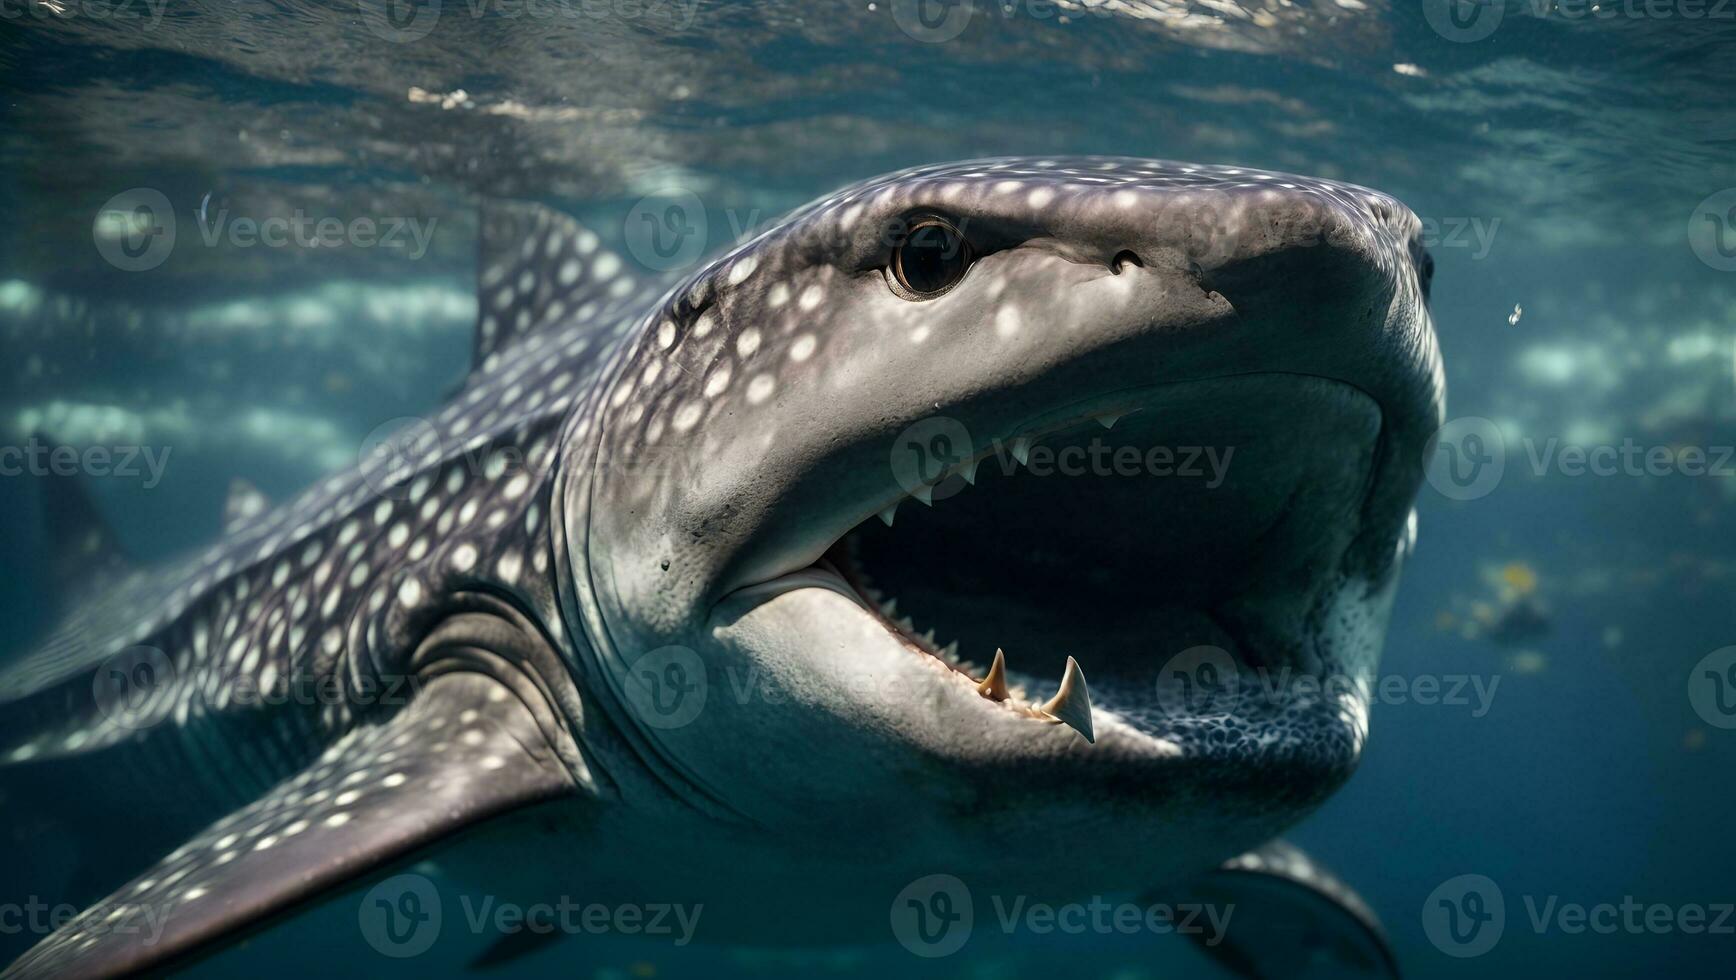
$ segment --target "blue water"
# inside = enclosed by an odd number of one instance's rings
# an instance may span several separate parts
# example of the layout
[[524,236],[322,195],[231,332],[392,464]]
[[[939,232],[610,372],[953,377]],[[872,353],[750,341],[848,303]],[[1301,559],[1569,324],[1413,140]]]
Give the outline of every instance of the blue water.
[[[70,444],[171,446],[161,474],[95,480],[94,493],[135,555],[166,558],[214,537],[230,479],[241,475],[278,500],[353,460],[362,438],[386,420],[428,411],[463,375],[470,342],[477,201],[485,195],[538,200],[568,210],[617,244],[638,200],[678,189],[700,197],[713,251],[846,182],[917,163],[998,154],[1107,153],[1243,165],[1351,180],[1400,197],[1433,227],[1434,313],[1447,366],[1450,418],[1489,419],[1505,447],[1499,485],[1472,500],[1423,487],[1419,547],[1401,588],[1381,671],[1408,686],[1375,706],[1364,764],[1347,786],[1290,835],[1355,887],[1381,916],[1408,976],[1729,976],[1736,935],[1621,928],[1608,935],[1532,922],[1531,906],[1638,902],[1671,908],[1736,902],[1736,853],[1728,830],[1736,800],[1736,718],[1705,708],[1705,658],[1736,642],[1736,461],[1720,454],[1736,436],[1736,3],[1486,4],[1441,21],[1442,3],[1132,0],[1113,4],[985,3],[944,39],[900,3],[425,3],[393,22],[371,1],[168,0],[158,6],[62,2],[6,5],[0,43],[0,443],[19,446],[40,430]],[[1025,935],[930,962],[894,946],[793,954],[588,939],[538,954],[524,969],[577,977],[1153,977],[1225,975],[1181,942]],[[34,485],[27,478],[0,477],[7,647],[47,625]],[[387,246],[257,245],[201,235],[211,216],[403,219],[428,233]],[[179,240],[161,265],[130,272],[105,258],[97,216],[113,196],[139,187],[161,192],[180,219]],[[1490,951],[1452,957],[1426,931],[1432,892],[1460,874],[1487,875],[1506,897],[1506,930]],[[344,909],[319,913],[333,956],[312,967],[329,976],[460,975],[460,967],[430,956],[398,963],[371,956]],[[1577,476],[1561,448],[1624,446],[1667,451],[1671,465]],[[249,963],[264,976],[307,973],[306,940],[263,934]],[[1493,694],[1437,704],[1409,684],[1422,677],[1475,679]],[[1703,450],[1713,473],[1687,473],[1687,449]]]

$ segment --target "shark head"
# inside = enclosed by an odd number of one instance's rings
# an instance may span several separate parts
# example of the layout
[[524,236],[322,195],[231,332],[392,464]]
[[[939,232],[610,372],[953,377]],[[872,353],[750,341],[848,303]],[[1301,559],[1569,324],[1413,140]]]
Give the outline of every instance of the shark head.
[[611,384],[568,423],[559,496],[563,603],[616,760],[686,810],[717,815],[894,881],[941,868],[1025,888],[1141,886],[1211,866],[1304,816],[1350,774],[1365,742],[1368,696],[1396,577],[1411,538],[1424,444],[1441,419],[1444,383],[1426,301],[1431,271],[1414,214],[1391,198],[1356,186],[1264,172],[1133,159],[990,160],[915,169],[858,184],[812,205],[683,282],[628,341]]

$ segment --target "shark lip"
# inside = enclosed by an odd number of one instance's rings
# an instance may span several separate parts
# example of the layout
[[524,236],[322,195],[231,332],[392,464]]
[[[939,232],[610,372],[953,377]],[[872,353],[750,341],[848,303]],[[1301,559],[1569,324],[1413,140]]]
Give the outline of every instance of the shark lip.
[[[1344,383],[1309,377],[1265,375],[1167,385],[1109,409],[1056,417],[1025,435],[993,440],[942,478],[916,488],[835,540],[818,563],[905,646],[980,685],[979,693],[1036,719],[1056,720],[1046,698],[1080,668],[1090,679],[1090,700],[1124,717],[1146,716],[1166,695],[1166,667],[1207,661],[1246,680],[1329,673],[1336,667],[1307,631],[1358,523],[1369,485],[1366,471],[1378,440],[1380,414],[1366,395]],[[1220,402],[1264,405],[1226,424]],[[1330,450],[1315,451],[1312,440],[1333,432]]]

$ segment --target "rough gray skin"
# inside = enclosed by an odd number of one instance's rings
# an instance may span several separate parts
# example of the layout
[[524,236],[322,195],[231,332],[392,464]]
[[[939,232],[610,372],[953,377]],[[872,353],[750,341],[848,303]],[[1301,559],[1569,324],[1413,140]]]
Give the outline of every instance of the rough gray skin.
[[[124,799],[132,827],[101,888],[140,876],[13,965],[18,974],[112,973],[200,954],[271,916],[480,826],[441,862],[496,893],[708,903],[703,939],[884,939],[887,903],[912,878],[945,870],[988,892],[1062,896],[1183,884],[1274,835],[1318,805],[1352,770],[1366,734],[1367,697],[1353,686],[1262,688],[1251,666],[1364,681],[1371,677],[1410,523],[1425,440],[1439,422],[1443,393],[1417,218],[1390,197],[1349,185],[1254,171],[1130,159],[992,160],[915,169],[855,185],[809,207],[655,299],[591,233],[547,212],[504,210],[486,229],[476,372],[447,407],[336,475],[175,568],[134,574],[83,605],[39,651],[0,674],[0,786],[10,799],[75,779]],[[1235,586],[1210,616],[1178,607],[1144,650],[1091,657],[1092,622],[1078,623],[1096,741],[1012,707],[1050,695],[1060,674],[1012,672],[1015,700],[999,704],[976,694],[980,666],[954,662],[880,614],[826,552],[902,497],[896,437],[939,416],[964,428],[979,458],[1023,438],[1063,444],[1118,416],[1143,441],[1216,435],[1251,459],[1219,493],[1181,497],[1179,511],[1063,518],[1131,542],[1092,572],[1151,580],[1154,593],[1215,576]],[[956,288],[926,301],[902,295],[885,272],[900,220],[939,214],[958,224],[978,255]],[[1174,709],[1156,665],[1200,636],[1232,652],[1247,682],[1197,715]],[[165,936],[149,948],[102,928],[115,909],[161,911]],[[703,671],[703,709],[662,715],[656,683]],[[119,689],[141,661],[158,668],[147,696]],[[977,489],[934,501],[935,514],[969,513]],[[1197,556],[1197,527],[1213,527],[1221,554]],[[80,814],[86,834],[104,832],[94,800]],[[771,902],[787,914],[762,936]],[[1046,597],[1003,595],[1008,610]]]

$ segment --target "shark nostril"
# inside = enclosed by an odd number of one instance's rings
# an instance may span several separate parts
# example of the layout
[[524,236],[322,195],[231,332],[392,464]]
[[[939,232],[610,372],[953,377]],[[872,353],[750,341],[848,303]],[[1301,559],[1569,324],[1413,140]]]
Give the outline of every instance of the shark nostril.
[[1129,266],[1143,268],[1144,264],[1137,254],[1130,250],[1122,250],[1113,257],[1110,263],[1110,268],[1113,273],[1119,275]]

